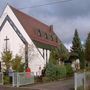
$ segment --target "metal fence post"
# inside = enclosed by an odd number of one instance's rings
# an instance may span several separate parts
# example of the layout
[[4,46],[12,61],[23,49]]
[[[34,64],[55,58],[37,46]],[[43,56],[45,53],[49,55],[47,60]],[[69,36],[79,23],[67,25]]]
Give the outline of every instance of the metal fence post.
[[15,87],[14,78],[14,73],[13,71],[12,80],[12,86]]
[[15,86],[19,87],[19,73],[17,73],[17,85]]
[[0,80],[1,78],[0,82],[1,80],[0,85],[3,85],[4,81],[3,80],[3,72],[0,72]]
[[74,86],[75,90],[77,90],[77,73],[74,73]]
[[2,71],[2,86],[4,83],[4,77],[3,79],[4,76]]
[[84,69],[84,90],[86,90],[86,71]]

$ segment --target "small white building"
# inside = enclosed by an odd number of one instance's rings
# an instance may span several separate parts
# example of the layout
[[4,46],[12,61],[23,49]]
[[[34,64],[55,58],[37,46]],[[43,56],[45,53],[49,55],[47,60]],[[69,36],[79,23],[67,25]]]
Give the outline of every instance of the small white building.
[[7,5],[4,11],[3,12],[2,16],[0,18],[0,61],[2,61],[1,58],[1,54],[3,51],[4,50],[8,50],[9,48],[10,52],[11,50],[14,58],[16,54],[21,55],[23,57],[23,61],[28,63],[29,68],[30,66],[32,73],[33,71],[36,76],[36,74],[39,70],[40,69],[42,70],[44,66],[45,66],[47,62],[48,64],[50,53],[50,51],[52,47],[58,47],[59,43],[58,37],[56,35],[53,30],[53,27],[51,26],[49,26],[41,22],[30,16],[29,16],[22,12],[18,10],[11,6]]

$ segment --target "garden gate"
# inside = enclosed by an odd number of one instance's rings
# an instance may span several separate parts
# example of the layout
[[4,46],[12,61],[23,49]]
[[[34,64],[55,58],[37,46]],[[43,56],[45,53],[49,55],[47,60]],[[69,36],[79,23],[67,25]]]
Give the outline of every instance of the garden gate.
[[13,72],[13,87],[16,87],[14,86],[18,87],[24,85],[33,84],[34,82],[34,73],[25,72],[21,72],[19,73],[15,72],[14,74]]

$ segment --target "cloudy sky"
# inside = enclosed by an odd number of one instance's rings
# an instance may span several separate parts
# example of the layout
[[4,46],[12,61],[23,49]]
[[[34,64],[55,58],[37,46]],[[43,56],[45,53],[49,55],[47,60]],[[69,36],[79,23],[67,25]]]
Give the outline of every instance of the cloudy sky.
[[[54,30],[60,38],[63,43],[64,43],[68,48],[70,44],[71,45],[72,40],[75,29],[76,27],[78,31],[81,39],[82,41],[86,41],[85,40],[87,36],[87,34],[90,30],[90,0],[0,0],[0,14],[1,14],[7,3],[8,3],[13,6],[22,11],[32,16],[45,23],[49,25],[53,25],[54,29]],[[46,4],[51,4],[49,5],[44,5]],[[67,1],[68,2],[63,2],[63,1]],[[38,5],[42,5],[41,7]]]

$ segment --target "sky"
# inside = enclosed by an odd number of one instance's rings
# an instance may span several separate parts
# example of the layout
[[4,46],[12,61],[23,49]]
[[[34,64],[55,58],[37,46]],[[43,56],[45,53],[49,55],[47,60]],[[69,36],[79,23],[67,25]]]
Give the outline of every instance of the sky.
[[[39,20],[48,25],[53,25],[54,30],[55,32],[58,36],[68,49],[70,49],[70,48],[72,41],[75,29],[77,29],[79,33],[80,38],[82,42],[85,42],[87,35],[90,31],[90,0],[0,0],[0,16],[3,11],[7,3],[24,12],[29,15],[34,17]],[[52,3],[54,2],[58,2],[59,3],[49,4],[51,5],[46,5],[44,4]],[[68,1],[66,2],[61,2],[63,1]],[[41,5],[43,6],[38,6]]]

